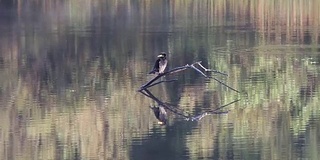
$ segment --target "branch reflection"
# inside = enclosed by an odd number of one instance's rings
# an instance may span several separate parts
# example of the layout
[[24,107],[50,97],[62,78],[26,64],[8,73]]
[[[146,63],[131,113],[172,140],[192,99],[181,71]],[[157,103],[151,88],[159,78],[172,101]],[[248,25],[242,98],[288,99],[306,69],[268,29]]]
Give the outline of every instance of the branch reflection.
[[183,117],[186,121],[199,121],[206,116],[216,114],[225,114],[229,112],[227,111],[220,111],[224,108],[241,100],[239,99],[235,100],[227,104],[221,106],[217,108],[200,114],[192,115],[186,115],[183,110],[182,110],[175,106],[173,106],[166,102],[164,102],[159,99],[155,96],[147,89],[142,89],[144,90],[138,91],[153,100],[159,105],[157,106],[150,106],[154,113],[156,118],[159,120],[158,124],[165,125],[167,122],[167,111],[165,110],[168,110],[175,114],[176,115]]

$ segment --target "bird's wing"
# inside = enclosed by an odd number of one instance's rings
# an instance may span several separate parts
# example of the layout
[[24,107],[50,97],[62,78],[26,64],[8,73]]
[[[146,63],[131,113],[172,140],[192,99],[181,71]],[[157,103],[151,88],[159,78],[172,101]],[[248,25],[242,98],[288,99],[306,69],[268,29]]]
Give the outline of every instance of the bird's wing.
[[165,122],[167,118],[167,113],[164,107],[160,106],[159,107],[159,120]]
[[149,72],[149,74],[156,72],[160,71],[159,70],[159,67],[160,59],[157,59],[152,70],[152,71]]
[[160,111],[158,107],[152,106],[154,107],[150,107],[153,111],[156,118],[159,119],[159,115]]

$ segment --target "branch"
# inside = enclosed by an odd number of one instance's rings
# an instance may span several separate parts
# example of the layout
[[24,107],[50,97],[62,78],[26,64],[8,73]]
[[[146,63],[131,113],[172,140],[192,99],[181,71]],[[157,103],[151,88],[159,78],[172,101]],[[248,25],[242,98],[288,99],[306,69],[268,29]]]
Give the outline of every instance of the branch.
[[227,74],[215,70],[211,70],[206,68],[202,65],[201,66],[201,61],[199,61],[192,64],[191,65],[187,64],[184,66],[174,68],[168,71],[161,74],[159,74],[155,77],[146,83],[147,84],[142,85],[138,91],[141,91],[153,86],[157,85],[157,84],[165,82],[168,82],[177,81],[175,80],[162,81],[155,83],[154,83],[155,81],[164,76],[168,74],[171,74],[183,71],[189,68],[191,68],[198,72],[199,73],[206,78],[211,78],[223,85],[232,90],[238,93],[240,93],[239,91],[229,86],[223,82],[213,77],[209,77],[203,72],[196,67],[195,66],[195,65],[199,65],[200,67],[206,71],[210,71],[222,74],[227,76]]
[[144,89],[155,81],[161,77],[162,77],[163,74],[160,74],[158,75],[154,78],[152,79],[148,82],[140,87],[139,91],[143,90]]
[[171,74],[182,71],[190,67],[189,66],[187,63],[187,65],[179,67],[174,68],[168,71],[161,74],[159,74],[155,77],[146,83],[147,84],[142,85],[138,91],[141,91],[157,84],[151,84],[154,82],[158,79],[168,74]]
[[[147,84],[142,85],[138,91],[141,91],[148,88],[153,86],[157,84],[158,84],[160,83],[152,84],[152,83],[156,81],[158,79],[168,74],[172,74],[175,73],[180,72],[187,69],[188,68],[192,68],[194,69],[206,77],[208,77],[205,74],[195,67],[194,68],[194,64],[200,64],[201,62],[202,61],[197,61],[199,62],[196,62],[190,65],[188,64],[184,66],[174,68],[168,71],[161,74],[159,74],[155,77],[146,83]],[[167,81],[162,81],[165,82]]]

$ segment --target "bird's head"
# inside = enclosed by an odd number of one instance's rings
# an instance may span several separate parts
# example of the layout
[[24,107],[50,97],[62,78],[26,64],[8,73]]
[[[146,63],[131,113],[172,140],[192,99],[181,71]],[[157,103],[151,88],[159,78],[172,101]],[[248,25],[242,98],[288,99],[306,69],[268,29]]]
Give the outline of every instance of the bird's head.
[[166,53],[165,52],[160,52],[162,53],[157,56],[159,58],[165,58],[166,57]]
[[158,124],[161,125],[165,125],[166,123],[167,122],[158,121]]

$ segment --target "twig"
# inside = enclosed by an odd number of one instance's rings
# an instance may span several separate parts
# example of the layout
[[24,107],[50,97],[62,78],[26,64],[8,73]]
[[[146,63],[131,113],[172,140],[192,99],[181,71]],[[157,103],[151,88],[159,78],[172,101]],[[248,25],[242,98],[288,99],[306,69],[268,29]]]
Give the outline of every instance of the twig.
[[187,69],[188,68],[181,68],[173,71],[171,70],[170,74],[174,74],[175,73],[180,72]]
[[198,121],[202,119],[204,117],[208,115],[206,111],[205,113],[201,114],[200,115],[188,118],[186,118],[187,121],[191,121],[189,120],[194,121]]
[[228,76],[228,74],[221,72],[217,70],[214,70],[208,69],[208,72],[212,72],[221,74],[225,76]]
[[198,63],[199,66],[203,69],[205,70],[203,71],[209,72],[213,72],[218,73],[223,75],[228,76],[228,74],[215,70],[208,69],[204,67],[201,63]]
[[232,90],[238,93],[241,93],[239,91],[231,87],[219,80],[213,77],[209,77],[211,78],[223,85]]
[[201,74],[206,78],[208,78],[208,76],[206,75],[193,65],[190,66],[190,67],[195,70]]
[[237,102],[241,100],[242,99],[238,99],[236,100],[231,102],[227,104],[221,106],[217,108],[212,111],[208,111],[210,112],[214,112],[222,109],[222,108],[226,108],[225,107]]
[[[201,61],[199,62],[197,62],[191,65],[190,67],[192,68],[203,75],[204,77],[208,78],[208,76],[206,75],[193,65],[196,64],[197,64],[206,70],[208,70],[206,68],[201,65]],[[224,83],[221,81],[213,77],[209,77],[217,81],[228,88],[239,93],[240,93],[240,92]]]

